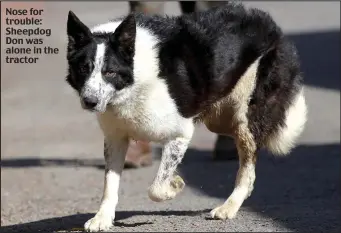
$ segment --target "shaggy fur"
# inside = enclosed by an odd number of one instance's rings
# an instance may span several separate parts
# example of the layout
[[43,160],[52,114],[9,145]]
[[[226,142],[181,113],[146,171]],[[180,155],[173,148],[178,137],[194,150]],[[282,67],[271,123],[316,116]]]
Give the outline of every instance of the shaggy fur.
[[181,161],[190,142],[196,123],[203,122],[210,131],[220,134],[231,135],[235,140],[238,151],[240,164],[233,192],[224,204],[212,210],[212,217],[222,219],[233,218],[246,198],[251,194],[255,178],[256,151],[264,147],[276,154],[288,154],[305,126],[306,110],[299,63],[297,52],[293,44],[285,38],[281,30],[267,13],[256,9],[247,9],[241,4],[229,3],[223,6],[216,7],[204,12],[175,17],[148,16],[135,13],[89,29],[71,11],[68,18],[67,31],[69,40],[67,57],[69,66],[67,81],[78,92],[83,108],[95,112],[105,138],[105,159],[106,163],[104,192],[100,208],[96,216],[84,224],[87,231],[106,230],[110,228],[115,217],[115,210],[118,200],[118,187],[129,139],[153,141],[164,144],[161,163],[157,174],[148,191],[149,197],[155,201],[162,201],[174,198],[185,186],[180,176],[173,176],[177,166]]

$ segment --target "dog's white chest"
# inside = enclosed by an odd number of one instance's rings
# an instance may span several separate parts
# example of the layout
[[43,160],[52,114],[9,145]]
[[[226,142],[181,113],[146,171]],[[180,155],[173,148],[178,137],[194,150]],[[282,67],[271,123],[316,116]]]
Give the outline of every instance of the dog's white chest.
[[119,106],[110,108],[103,114],[97,116],[104,134],[120,133],[136,140],[142,140],[160,142],[166,141],[178,137],[182,137],[192,130],[192,119],[188,119],[184,118],[180,115],[174,102],[169,95],[168,90],[161,85],[157,87],[140,94],[132,101],[127,102]]

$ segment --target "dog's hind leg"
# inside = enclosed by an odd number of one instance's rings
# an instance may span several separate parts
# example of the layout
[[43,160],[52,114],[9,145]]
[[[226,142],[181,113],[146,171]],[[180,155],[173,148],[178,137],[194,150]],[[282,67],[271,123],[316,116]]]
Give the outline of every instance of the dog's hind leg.
[[[226,131],[232,131],[231,134],[235,140],[238,152],[239,160],[239,168],[235,183],[235,187],[230,197],[226,200],[224,204],[216,208],[211,211],[211,217],[220,219],[233,218],[236,214],[244,201],[252,192],[255,179],[255,169],[257,145],[255,140],[248,126],[249,125],[249,121],[247,117],[248,105],[250,98],[256,86],[257,73],[259,62],[261,58],[260,56],[251,64],[239,80],[229,96],[227,98],[226,103],[223,103],[218,107],[224,110],[224,105],[230,107],[229,110],[233,109],[231,113],[232,117],[231,122],[227,124],[234,127],[227,127],[224,118],[225,114],[222,114],[217,126]],[[211,124],[206,124],[209,129]]]
[[173,175],[178,165],[181,161],[188,147],[190,140],[183,138],[176,138],[178,139],[172,140],[165,144],[163,149],[161,162],[156,176],[151,186],[149,187],[148,194],[151,200],[158,202],[167,200],[172,199],[182,190],[185,184],[181,177],[177,175]]
[[100,207],[96,215],[85,223],[84,227],[86,231],[94,232],[101,231],[107,231],[113,226],[113,222],[115,217],[115,212],[116,206],[118,202],[118,194],[120,178],[124,165],[125,157],[128,146],[128,140],[115,138],[106,138],[104,145],[105,169],[105,178],[103,195]]
[[239,167],[235,183],[235,187],[232,193],[229,197],[224,204],[216,208],[211,211],[211,215],[213,218],[224,219],[230,219],[234,217],[245,200],[250,196],[253,189],[255,178],[256,153],[257,147],[252,135],[246,125],[242,125],[237,128],[235,137],[238,151],[239,159]]

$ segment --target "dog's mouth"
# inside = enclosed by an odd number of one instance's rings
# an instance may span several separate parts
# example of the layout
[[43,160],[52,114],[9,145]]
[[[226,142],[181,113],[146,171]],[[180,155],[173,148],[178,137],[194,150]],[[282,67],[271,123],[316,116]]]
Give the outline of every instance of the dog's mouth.
[[87,111],[92,112],[104,113],[106,110],[109,104],[110,103],[99,103],[95,105],[90,105],[83,102],[85,101],[81,100],[81,105],[83,109]]
[[95,112],[93,113],[98,112],[98,110],[94,108],[90,108],[92,109],[84,107],[83,108],[83,109],[89,112]]

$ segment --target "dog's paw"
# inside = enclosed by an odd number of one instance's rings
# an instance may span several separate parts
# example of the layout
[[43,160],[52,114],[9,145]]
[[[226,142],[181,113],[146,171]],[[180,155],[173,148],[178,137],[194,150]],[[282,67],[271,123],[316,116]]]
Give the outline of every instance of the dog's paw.
[[113,225],[113,217],[109,215],[105,215],[100,213],[97,213],[95,216],[87,221],[84,226],[85,231],[90,232],[108,231]]
[[173,199],[176,195],[177,193],[173,187],[171,185],[167,184],[168,185],[153,185],[149,188],[148,193],[149,198],[153,201],[158,202],[160,202]]
[[221,220],[229,219],[233,219],[236,215],[240,207],[240,204],[234,201],[230,200],[227,201],[227,202],[222,205],[218,207],[217,207],[210,212],[211,217],[215,219],[223,219]]
[[149,198],[155,202],[159,202],[169,200],[174,198],[178,193],[182,191],[185,185],[185,184],[183,180],[180,176],[176,175],[177,176],[174,176],[170,182],[171,183],[157,184],[152,184],[148,191]]

